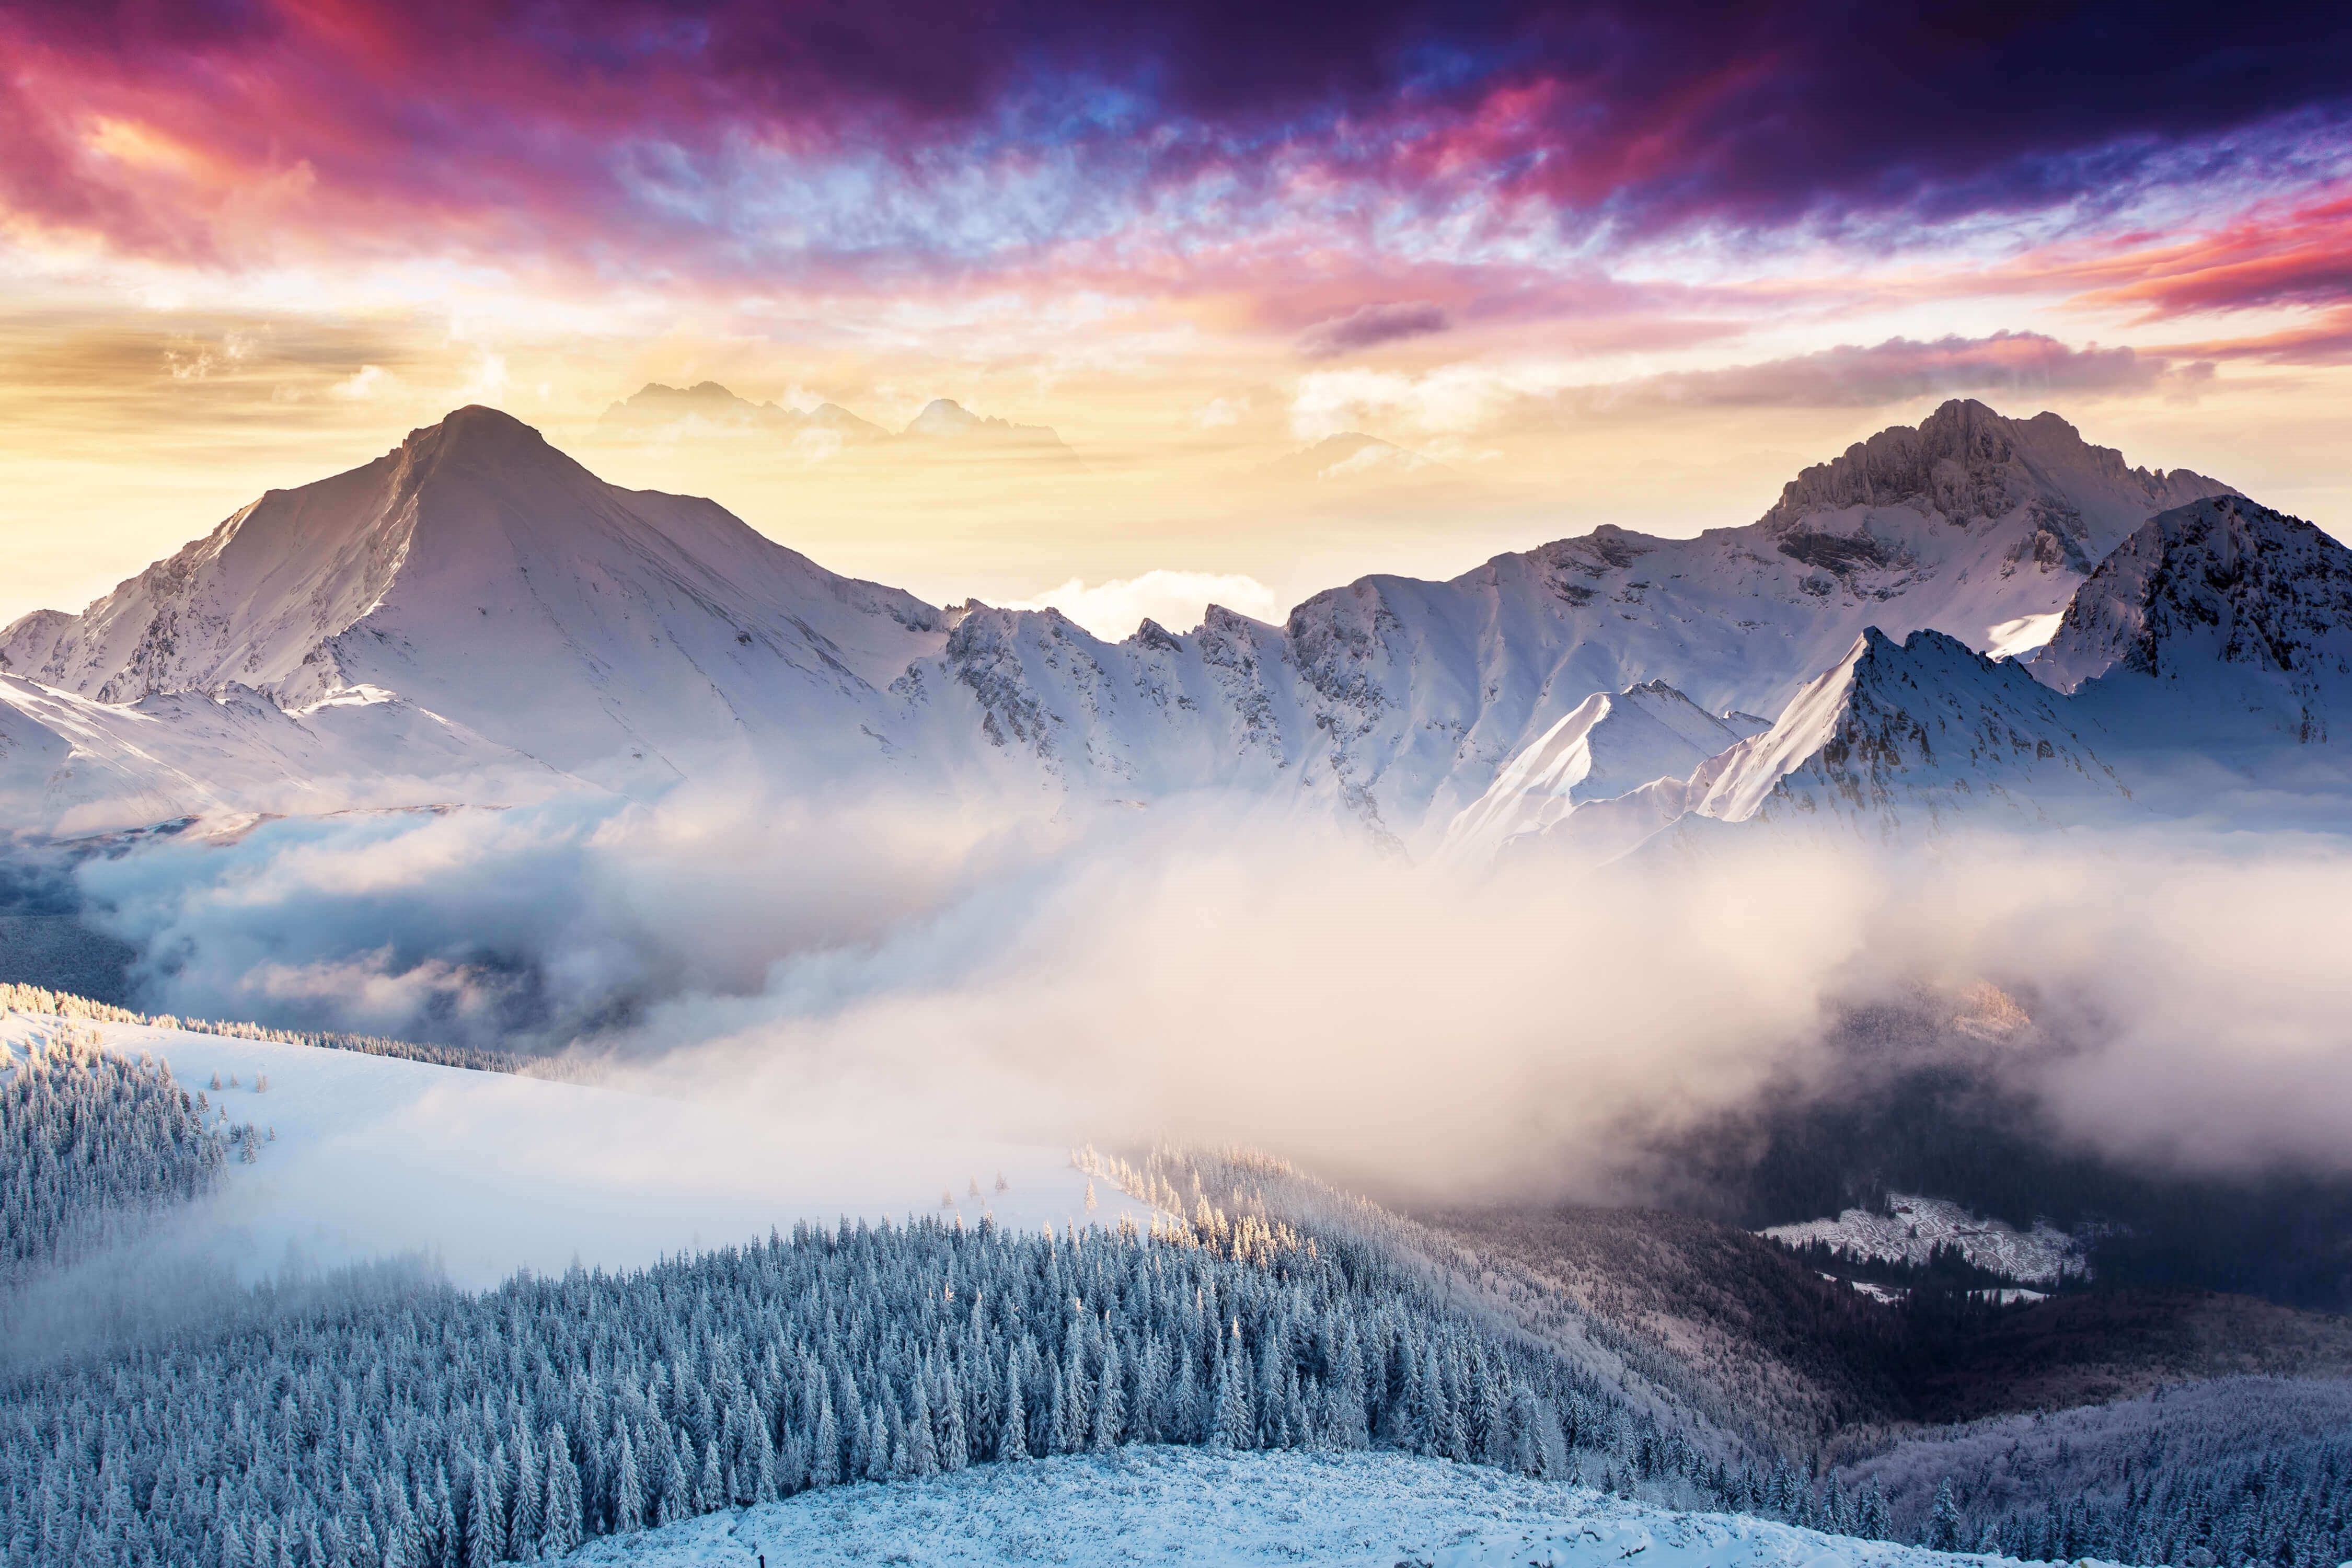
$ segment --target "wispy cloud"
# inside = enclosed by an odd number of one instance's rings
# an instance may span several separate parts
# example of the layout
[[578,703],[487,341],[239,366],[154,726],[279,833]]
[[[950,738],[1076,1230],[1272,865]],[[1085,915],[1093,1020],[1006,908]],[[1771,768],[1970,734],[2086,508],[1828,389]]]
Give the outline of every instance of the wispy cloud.
[[2127,347],[2071,346],[2042,333],[2003,331],[1975,339],[1953,335],[1925,342],[1897,337],[1872,345],[1841,345],[1808,354],[1742,365],[1649,377],[1627,384],[1617,395],[1717,405],[1809,407],[1881,407],[1929,395],[1976,393],[2032,396],[2067,395],[2079,397],[2151,390],[2170,376],[2196,376],[2198,373]]
[[1446,311],[1437,304],[1423,302],[1372,304],[1318,324],[1300,336],[1300,353],[1311,359],[1329,358],[1406,339],[1444,332],[1451,324]]

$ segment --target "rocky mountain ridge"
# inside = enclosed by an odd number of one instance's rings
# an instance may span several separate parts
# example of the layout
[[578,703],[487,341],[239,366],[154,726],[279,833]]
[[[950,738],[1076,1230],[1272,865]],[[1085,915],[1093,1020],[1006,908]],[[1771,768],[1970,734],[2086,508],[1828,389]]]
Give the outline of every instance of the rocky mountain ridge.
[[[1098,802],[1223,790],[1276,809],[1333,813],[1419,854],[1460,833],[1493,846],[1611,798],[1627,800],[1611,843],[1695,811],[1738,821],[1802,798],[1940,819],[1971,790],[2018,799],[2101,776],[2103,748],[2053,710],[2023,668],[1985,656],[2009,626],[2064,610],[2098,562],[2186,505],[2242,526],[2265,513],[2203,476],[2134,468],[2050,414],[2018,422],[1959,401],[1800,475],[1758,523],[1670,541],[1605,526],[1436,582],[1374,575],[1308,598],[1277,626],[1218,608],[1181,635],[1150,623],[1109,643],[1050,610],[939,609],[897,590],[830,574],[706,501],[608,486],[507,415],[468,407],[359,469],[262,499],[75,616],[41,611],[0,633],[16,730],[63,737],[71,700],[105,707],[246,688],[295,715],[342,692],[368,689],[538,768],[649,798],[686,777],[743,771],[800,789],[894,780],[934,792],[1052,790]],[[2318,659],[2334,655],[2342,610],[2324,593],[2293,621]],[[42,795],[54,745],[19,741],[18,801]],[[2084,606],[2065,647],[2114,638],[2129,616]],[[2125,553],[2097,591],[2104,605],[2150,592]],[[1643,718],[1675,739],[1610,758]],[[2212,610],[2173,593],[2158,618],[2170,626]],[[2267,612],[2251,600],[2230,612],[2250,628]],[[125,786],[126,814],[153,804]],[[343,773],[375,767],[362,746]],[[11,826],[54,827],[27,810]]]

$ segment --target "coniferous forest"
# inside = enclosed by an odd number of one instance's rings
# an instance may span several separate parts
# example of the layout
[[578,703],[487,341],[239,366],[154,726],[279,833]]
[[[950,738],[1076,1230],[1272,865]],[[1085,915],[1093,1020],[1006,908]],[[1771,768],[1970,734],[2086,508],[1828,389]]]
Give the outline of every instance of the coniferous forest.
[[23,1377],[0,1403],[6,1453],[0,1526],[16,1561],[408,1568],[531,1560],[604,1534],[856,1479],[883,1479],[1141,1441],[1250,1448],[1390,1447],[1541,1475],[1564,1474],[1579,1456],[1639,1451],[1645,1468],[1697,1468],[1696,1456],[1576,1381],[1539,1348],[1440,1308],[1400,1271],[1251,1221],[1172,1235],[1016,1236],[924,1223],[809,1230],[625,1274],[519,1279],[480,1297],[446,1289],[207,1339],[196,1334]]
[[124,1220],[196,1197],[209,1189],[226,1162],[227,1139],[205,1126],[201,1109],[159,1063],[109,1055],[68,1029],[32,1049],[0,1080],[0,1279],[12,1284],[96,1244]]
[[[1508,1264],[1253,1156],[1156,1152],[1138,1166],[1082,1151],[1080,1164],[1185,1220],[1033,1236],[929,1219],[809,1228],[621,1273],[577,1270],[474,1294],[400,1271],[277,1296],[0,1371],[0,1551],[16,1563],[198,1563],[203,1568],[460,1568],[556,1556],[586,1540],[825,1487],[1145,1443],[1335,1452],[1382,1447],[1781,1519],[1836,1532],[2037,1559],[2320,1568],[2352,1555],[2352,1442],[2325,1385],[2210,1386],[2148,1410],[1937,1428],[1844,1466],[1736,1436],[1678,1404],[1673,1378],[1597,1322],[1570,1323]],[[206,1104],[152,1060],[108,1055],[62,1024],[13,1063],[0,1094],[7,1277],[12,1289],[209,1189],[252,1130],[205,1125]]]

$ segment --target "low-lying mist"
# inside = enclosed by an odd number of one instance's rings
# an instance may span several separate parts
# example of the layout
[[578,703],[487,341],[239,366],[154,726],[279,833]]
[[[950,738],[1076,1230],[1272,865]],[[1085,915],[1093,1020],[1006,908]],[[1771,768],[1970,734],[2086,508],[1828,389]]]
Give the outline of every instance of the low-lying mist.
[[1299,816],[1238,816],[1205,801],[1093,812],[1062,805],[992,815],[918,800],[818,801],[686,788],[655,806],[573,799],[530,808],[265,822],[232,840],[163,842],[79,868],[94,921],[139,946],[138,1000],[151,1010],[578,1052],[676,1093],[709,1092],[797,1118],[1055,1143],[1171,1139],[1252,1144],[1397,1199],[1463,1201],[1622,1195],[1634,1152],[1775,1092],[1828,1091],[1853,1067],[1837,1028],[1881,1002],[1932,1015],[2071,1141],[2121,1160],[2196,1171],[2352,1168],[2352,967],[2345,949],[2352,847],[2321,837],[2056,836],[1944,839],[1904,851],[1726,832],[1707,847],[1592,868],[1508,864],[1489,873],[1413,864],[1341,827]]

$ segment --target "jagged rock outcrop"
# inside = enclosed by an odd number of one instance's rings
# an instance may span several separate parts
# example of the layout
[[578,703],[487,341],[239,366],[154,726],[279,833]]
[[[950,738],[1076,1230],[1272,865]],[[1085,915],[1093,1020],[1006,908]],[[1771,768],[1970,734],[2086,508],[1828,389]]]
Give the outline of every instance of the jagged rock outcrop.
[[1810,682],[1769,731],[1738,743],[1710,767],[1705,790],[1687,803],[1691,813],[1731,822],[1832,816],[1861,821],[1880,836],[1958,825],[1994,826],[2061,824],[2114,816],[2129,806],[2130,791],[2078,730],[2067,699],[2037,683],[2016,661],[1990,659],[1941,632],[1917,631],[1899,643],[1874,627],[1864,632],[1843,660]]
[[2033,673],[2059,690],[2081,694],[2094,708],[2146,714],[2158,702],[2175,715],[2169,724],[2139,723],[2143,743],[2189,742],[2220,725],[2244,738],[2268,731],[2304,746],[2347,738],[2352,728],[2352,552],[2310,523],[2235,496],[2203,500],[2152,518],[2113,552],[2074,598],[2052,642],[2032,659]]
[[[1652,790],[1637,810],[1642,837],[1684,811],[1682,784],[1701,764],[1769,726],[1744,714],[1712,716],[1663,681],[1652,681],[1620,693],[1595,693],[1507,763],[1486,792],[1450,823],[1442,847],[1448,856],[1475,860],[1490,858],[1518,839],[1559,834],[1577,817],[1610,816],[1610,831],[1597,841],[1615,847],[1633,807],[1599,815],[1594,809],[1656,784],[1672,783],[1673,790]],[[1578,835],[1598,831],[1596,823],[1577,822]]]

